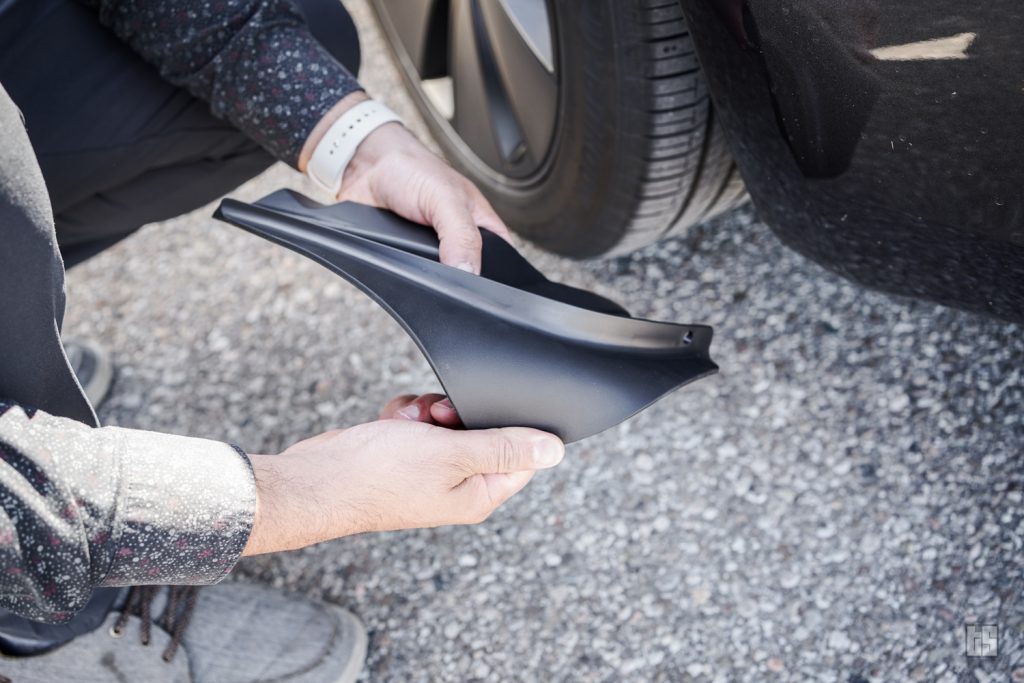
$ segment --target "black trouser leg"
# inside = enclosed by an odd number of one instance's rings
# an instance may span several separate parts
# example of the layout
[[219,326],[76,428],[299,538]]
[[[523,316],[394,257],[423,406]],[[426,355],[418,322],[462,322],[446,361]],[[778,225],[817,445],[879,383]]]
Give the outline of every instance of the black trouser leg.
[[[95,13],[74,0],[19,0],[0,23],[0,78],[23,113],[53,205],[58,239],[66,267],[73,266],[127,236],[146,223],[166,220],[197,208],[231,191],[274,163],[269,154],[226,122],[212,116],[206,103],[162,80],[154,67],[144,62],[97,21]],[[358,69],[360,57],[358,38],[353,22],[338,0],[298,0],[315,36],[352,72]]]

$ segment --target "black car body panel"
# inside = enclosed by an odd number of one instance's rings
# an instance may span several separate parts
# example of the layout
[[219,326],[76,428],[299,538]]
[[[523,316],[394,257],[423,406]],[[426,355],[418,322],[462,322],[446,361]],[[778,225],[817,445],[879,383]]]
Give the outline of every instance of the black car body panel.
[[886,292],[923,298],[1016,321],[1024,321],[1024,41],[1024,6],[1016,2],[965,3],[954,0],[890,2],[863,0],[684,0],[684,7],[719,119],[730,139],[733,154],[761,216],[786,244],[852,280]]

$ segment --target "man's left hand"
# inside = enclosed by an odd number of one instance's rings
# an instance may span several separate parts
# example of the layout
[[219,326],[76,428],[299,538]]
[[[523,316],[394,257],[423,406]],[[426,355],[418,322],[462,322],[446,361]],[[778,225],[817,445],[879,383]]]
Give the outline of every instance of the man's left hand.
[[[359,145],[344,174],[338,199],[354,201],[391,210],[405,218],[434,228],[440,240],[440,258],[442,263],[475,273],[480,273],[482,243],[478,225],[510,240],[509,230],[479,190],[467,179],[430,151],[409,131],[399,123],[388,123],[377,128]],[[354,93],[340,102],[338,108],[325,118],[310,137],[298,167],[304,171],[313,147],[329,123],[349,107],[368,98],[362,93]]]

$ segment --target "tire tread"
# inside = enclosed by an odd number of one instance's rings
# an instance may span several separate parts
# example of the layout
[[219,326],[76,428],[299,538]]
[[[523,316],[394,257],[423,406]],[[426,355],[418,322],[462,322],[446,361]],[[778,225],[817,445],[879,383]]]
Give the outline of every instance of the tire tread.
[[648,115],[648,126],[642,148],[647,171],[636,191],[633,216],[616,245],[609,251],[609,255],[628,253],[666,236],[681,234],[690,226],[740,203],[746,198],[741,181],[714,120],[704,81],[680,3],[675,0],[669,2],[639,2],[634,11],[641,13],[637,23],[645,33],[641,39],[647,46],[643,73],[648,83],[648,102],[630,105]]

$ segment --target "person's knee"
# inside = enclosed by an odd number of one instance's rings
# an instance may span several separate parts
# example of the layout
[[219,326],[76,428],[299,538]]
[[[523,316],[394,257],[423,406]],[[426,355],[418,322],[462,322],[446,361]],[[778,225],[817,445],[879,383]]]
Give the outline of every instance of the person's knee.
[[352,73],[357,75],[360,67],[361,55],[358,33],[354,22],[348,12],[339,0],[296,0],[297,5],[303,13],[314,37],[340,62]]
[[57,240],[67,269],[88,259],[129,236],[145,224],[164,221],[194,210],[232,191],[269,168],[276,161],[265,149],[239,131],[225,126],[214,142],[206,141],[190,154],[162,164],[148,164],[126,181],[87,198],[57,213],[55,218]]

